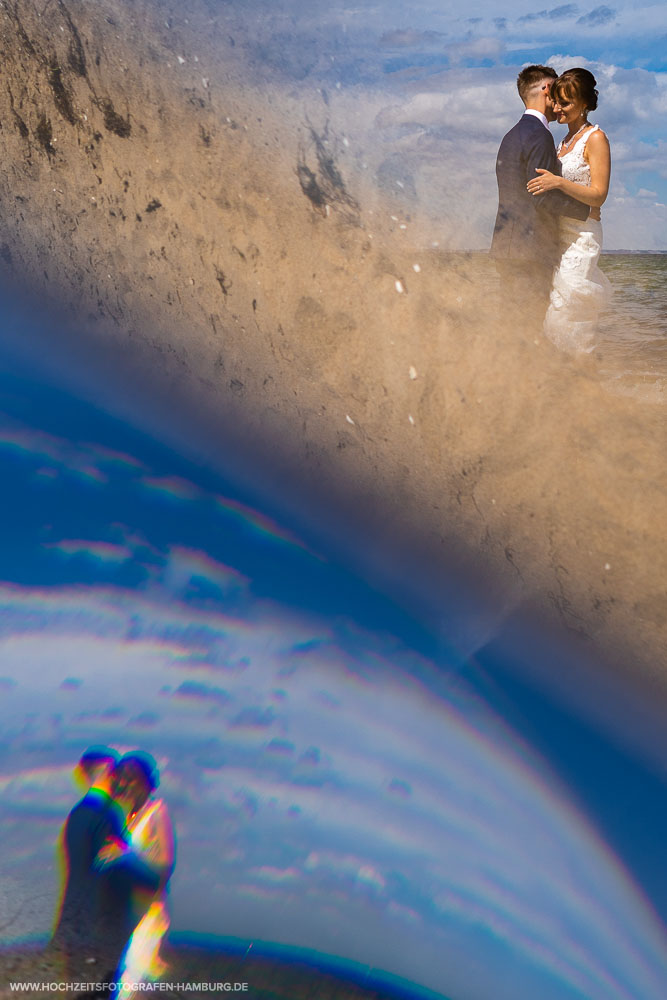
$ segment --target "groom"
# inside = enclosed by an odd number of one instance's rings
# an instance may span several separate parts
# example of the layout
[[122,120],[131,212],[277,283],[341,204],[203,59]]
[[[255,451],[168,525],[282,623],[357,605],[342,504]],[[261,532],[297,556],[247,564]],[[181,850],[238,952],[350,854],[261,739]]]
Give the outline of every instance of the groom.
[[119,757],[117,751],[105,746],[91,746],[84,752],[75,769],[75,777],[86,793],[70,812],[63,827],[60,849],[65,885],[51,945],[63,952],[68,964],[67,972],[75,975],[77,963],[98,956],[105,943],[106,930],[103,925],[104,907],[104,886],[94,865],[95,858],[108,836],[120,836],[124,823],[122,813],[112,797],[112,781],[114,767]]
[[551,85],[557,77],[555,70],[548,66],[534,65],[522,69],[517,79],[517,89],[526,109],[521,119],[503,138],[499,149],[496,166],[499,196],[499,204],[490,253],[495,258],[496,266],[512,309],[521,311],[537,326],[543,321],[548,303],[553,269],[559,258],[558,231],[558,217],[563,214],[585,221],[590,208],[555,189],[533,197],[526,189],[527,182],[536,176],[536,168],[545,168],[560,175],[561,169],[548,124],[556,120],[550,96]]

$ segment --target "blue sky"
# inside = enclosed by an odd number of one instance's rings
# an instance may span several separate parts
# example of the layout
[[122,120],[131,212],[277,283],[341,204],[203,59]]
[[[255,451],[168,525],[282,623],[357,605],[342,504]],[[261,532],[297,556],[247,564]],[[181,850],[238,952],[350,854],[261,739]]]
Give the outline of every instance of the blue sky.
[[[498,7],[490,4],[475,5],[471,15],[482,19],[469,27],[474,37],[498,40],[498,62],[513,70],[528,62],[547,62],[560,71],[575,64],[589,67],[598,79],[599,107],[590,120],[598,121],[610,137],[613,161],[613,182],[604,215],[607,248],[664,249],[667,245],[667,20],[664,4],[621,4],[603,5],[563,4],[537,11],[522,4],[509,5],[503,9],[503,21],[497,21]],[[559,126],[554,127],[554,135],[560,135]]]
[[[399,130],[396,149],[409,159],[421,157],[419,200],[431,206],[442,246],[485,249],[489,245],[495,210],[495,155],[501,136],[523,112],[514,84],[519,69],[529,63],[549,63],[560,72],[572,66],[586,66],[596,75],[600,94],[599,109],[591,116],[610,136],[613,163],[611,192],[603,211],[606,249],[665,250],[667,243],[667,11],[664,4],[568,3],[541,8],[523,3],[496,4],[485,0],[473,0],[464,7],[427,0],[409,7],[389,0],[379,4],[339,5],[323,10],[311,9],[310,24],[342,24],[347,31],[368,38],[371,52],[379,39],[386,65],[394,74],[392,102],[380,113],[386,137],[390,135],[389,126]],[[552,132],[557,140],[564,129],[554,124]]]
[[[448,25],[470,49],[488,44],[487,67],[500,70],[502,92],[509,99],[516,69],[529,62],[546,62],[560,71],[577,64],[590,68],[597,78],[600,97],[598,110],[591,117],[607,131],[612,146],[613,182],[604,215],[607,248],[662,249],[667,248],[667,13],[664,4],[563,4],[540,9],[524,4],[505,4],[499,17],[498,4],[472,3],[469,18]],[[460,61],[478,70],[477,79],[484,81],[484,58],[475,58],[474,51]],[[557,125],[552,130],[557,137],[562,130]]]

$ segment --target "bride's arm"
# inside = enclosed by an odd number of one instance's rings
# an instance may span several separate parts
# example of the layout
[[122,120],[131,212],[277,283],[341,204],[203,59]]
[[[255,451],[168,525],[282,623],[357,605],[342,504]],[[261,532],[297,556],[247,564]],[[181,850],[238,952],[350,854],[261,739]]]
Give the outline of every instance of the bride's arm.
[[605,201],[608,193],[611,167],[610,148],[606,134],[597,129],[589,138],[586,145],[585,156],[590,168],[590,185],[579,184],[540,168],[536,171],[540,176],[530,180],[527,185],[528,191],[535,196],[550,190],[559,190],[581,202],[594,208],[599,208]]

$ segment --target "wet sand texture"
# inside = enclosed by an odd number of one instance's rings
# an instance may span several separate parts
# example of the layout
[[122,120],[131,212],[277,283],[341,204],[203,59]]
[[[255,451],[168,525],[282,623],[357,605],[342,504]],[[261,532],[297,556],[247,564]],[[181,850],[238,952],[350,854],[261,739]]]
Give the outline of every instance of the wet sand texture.
[[[61,308],[86,334],[71,363],[89,354],[128,364],[127,396],[161,392],[192,428],[209,428],[208,451],[242,448],[252,467],[261,468],[279,503],[297,490],[305,517],[353,527],[365,540],[366,568],[417,600],[431,621],[454,602],[462,586],[451,582],[452,565],[483,575],[486,607],[468,618],[464,604],[448,635],[466,651],[493,633],[498,619],[525,605],[571,635],[576,646],[643,678],[658,699],[667,691],[663,665],[667,633],[665,423],[663,408],[612,396],[596,377],[595,366],[577,365],[537,340],[490,294],[491,278],[483,263],[428,250],[428,206],[408,172],[416,153],[402,148],[401,126],[415,102],[372,86],[335,87],[315,36],[306,38],[265,6],[162,2],[40,2],[5,2],[0,18],[4,59],[0,104],[4,153],[0,184],[0,242],[6,274],[50,310]],[[64,335],[48,347],[59,360],[72,345]]]

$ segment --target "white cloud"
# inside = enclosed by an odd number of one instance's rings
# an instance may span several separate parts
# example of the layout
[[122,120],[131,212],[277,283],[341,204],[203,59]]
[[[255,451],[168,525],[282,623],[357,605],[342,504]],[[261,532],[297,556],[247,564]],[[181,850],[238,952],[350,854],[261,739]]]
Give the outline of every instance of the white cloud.
[[43,549],[51,551],[66,558],[79,557],[84,557],[100,563],[107,563],[115,565],[128,561],[133,555],[132,550],[124,546],[92,540],[72,539],[63,539],[57,542],[43,543]]
[[[357,140],[379,175],[400,165],[402,189],[414,191],[413,199],[406,201],[406,209],[414,215],[412,229],[427,245],[435,239],[445,249],[488,249],[497,206],[495,159],[501,137],[519,117],[523,109],[516,92],[514,68],[495,66],[488,68],[448,69],[411,88],[400,102],[395,92],[384,106],[373,105],[372,140],[372,147],[361,133]],[[560,71],[571,65],[587,65],[597,77],[601,106],[591,117],[608,132],[612,150],[612,187],[610,200],[604,209],[605,249],[625,248],[654,250],[665,248],[666,234],[654,217],[653,206],[632,193],[639,185],[633,180],[640,175],[644,188],[648,179],[659,203],[667,200],[667,145],[663,126],[667,104],[667,75],[638,68],[630,69],[586,59],[579,55],[555,54],[547,61]],[[612,198],[622,185],[633,207],[632,213],[620,215]],[[563,130],[557,124],[551,127],[556,139]],[[401,197],[393,187],[393,198]]]
[[487,35],[446,44],[442,47],[451,60],[452,65],[456,66],[469,61],[488,61],[497,62],[503,57],[505,46],[501,38]]
[[216,593],[220,596],[225,596],[242,591],[248,583],[247,579],[235,570],[225,566],[200,551],[174,545],[169,552],[169,557],[159,576],[160,585],[172,595],[182,597],[188,589],[199,584],[206,584],[212,593]]
[[[569,997],[575,988],[592,1000],[631,1000],[625,981],[645,1000],[658,1000],[664,940],[653,916],[616,861],[576,812],[547,770],[478,702],[467,716],[465,698],[458,709],[403,671],[393,657],[359,633],[356,651],[315,642],[300,669],[284,674],[286,651],[328,633],[321,622],[280,615],[270,604],[255,602],[244,610],[253,623],[139,594],[4,590],[3,672],[16,683],[2,703],[9,750],[2,757],[7,807],[19,815],[37,802],[53,818],[63,812],[68,763],[88,741],[132,745],[138,737],[129,720],[139,712],[151,712],[155,721],[140,740],[167,763],[162,788],[174,812],[179,839],[179,861],[173,889],[174,927],[192,925],[205,911],[208,928],[240,934],[246,926],[273,939],[324,950],[335,940],[336,952],[440,988],[443,962],[471,998],[485,996],[501,980],[506,997]],[[225,672],[225,698],[204,696],[219,667],[193,667],[172,657],[173,649],[197,648],[204,635],[233,635],[235,655],[245,653],[246,670]],[[15,877],[29,880],[27,865],[48,851],[38,828],[28,827],[24,853],[13,860]],[[238,729],[229,724],[240,712],[273,709],[268,727]],[[299,758],[310,749],[311,769],[324,771],[323,784],[302,784]],[[502,969],[491,951],[479,963],[480,947],[489,933],[506,948]],[[265,754],[267,742],[277,735],[295,748],[291,754]],[[521,992],[504,976],[507,953],[521,971]],[[173,694],[186,682],[198,684],[203,697],[179,700]],[[410,796],[391,795],[387,787],[396,776],[410,788]],[[220,897],[203,892],[202,881],[226,888]],[[80,677],[80,687],[62,690],[64,676]],[[203,770],[195,758],[208,753],[211,766]],[[25,630],[29,620],[39,623],[39,632]],[[331,694],[328,702],[317,697],[322,688]]]

